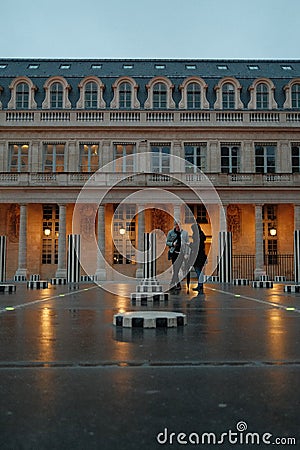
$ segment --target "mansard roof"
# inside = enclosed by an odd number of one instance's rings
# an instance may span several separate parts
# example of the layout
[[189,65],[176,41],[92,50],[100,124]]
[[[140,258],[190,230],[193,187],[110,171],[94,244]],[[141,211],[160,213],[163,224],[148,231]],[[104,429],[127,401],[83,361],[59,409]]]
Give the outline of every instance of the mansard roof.
[[263,77],[288,80],[292,78],[300,77],[300,60],[257,60],[213,59],[209,60],[193,59],[79,59],[41,59],[37,58],[25,59],[6,59],[0,59],[0,78],[7,77],[27,76],[31,78],[40,77],[49,77],[55,75],[80,78],[90,75],[95,75],[101,78],[117,78],[124,75],[128,75],[134,78],[152,78],[158,75],[168,76],[170,78],[185,78],[191,75],[199,76],[205,79],[210,78],[219,79],[225,77],[235,77],[239,79],[250,79]]

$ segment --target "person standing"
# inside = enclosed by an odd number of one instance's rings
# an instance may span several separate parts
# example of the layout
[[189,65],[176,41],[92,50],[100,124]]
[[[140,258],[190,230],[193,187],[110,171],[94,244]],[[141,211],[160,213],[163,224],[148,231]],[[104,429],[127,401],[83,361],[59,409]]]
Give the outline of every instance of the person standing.
[[194,291],[198,291],[198,294],[203,294],[203,278],[204,280],[203,272],[203,268],[206,263],[207,257],[205,251],[205,244],[206,236],[198,223],[196,223],[191,226],[192,232],[192,237],[193,241],[191,244],[191,253],[190,260],[194,268],[197,275],[197,287],[193,288]]
[[172,290],[181,290],[181,285],[179,279],[179,271],[182,265],[185,255],[187,252],[189,243],[189,239],[187,231],[183,230],[179,221],[174,221],[174,228],[169,231],[167,235],[166,244],[169,248],[168,257],[172,262],[172,269],[173,267],[172,278],[170,284]]

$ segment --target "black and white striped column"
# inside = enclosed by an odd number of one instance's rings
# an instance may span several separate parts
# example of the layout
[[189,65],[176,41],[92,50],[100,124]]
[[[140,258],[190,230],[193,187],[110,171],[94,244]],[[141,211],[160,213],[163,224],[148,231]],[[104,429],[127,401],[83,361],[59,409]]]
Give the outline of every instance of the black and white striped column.
[[7,240],[6,236],[0,236],[0,282],[5,282],[6,280],[6,246]]
[[300,283],[300,230],[295,230],[294,233],[294,265],[295,279],[295,283]]
[[220,231],[219,234],[219,259],[220,257],[219,264],[219,282],[227,283],[231,283],[232,279],[232,236],[231,232]]
[[67,283],[76,283],[80,281],[80,234],[72,234],[68,236],[68,249],[67,272]]
[[156,276],[156,237],[155,233],[144,233],[144,257],[143,274],[143,278],[146,279],[151,278],[155,278]]

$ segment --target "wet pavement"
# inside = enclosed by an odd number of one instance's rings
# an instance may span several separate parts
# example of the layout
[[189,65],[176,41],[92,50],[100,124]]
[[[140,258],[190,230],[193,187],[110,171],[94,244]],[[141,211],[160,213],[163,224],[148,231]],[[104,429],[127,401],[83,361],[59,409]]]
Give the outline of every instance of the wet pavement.
[[[300,414],[299,389],[300,367],[300,295],[283,293],[283,284],[274,284],[274,289],[256,289],[249,286],[205,284],[205,295],[198,296],[193,292],[170,295],[169,301],[158,305],[134,306],[125,294],[136,291],[134,285],[119,285],[119,297],[95,285],[81,283],[78,287],[56,286],[41,290],[28,290],[24,284],[18,284],[16,293],[0,295],[0,450],[7,450],[78,450],[118,450],[172,448],[246,448],[253,443],[259,443],[259,448],[300,447],[299,418]],[[186,313],[188,323],[186,327],[149,329],[135,328],[122,328],[113,326],[113,315],[120,312],[152,309]]]

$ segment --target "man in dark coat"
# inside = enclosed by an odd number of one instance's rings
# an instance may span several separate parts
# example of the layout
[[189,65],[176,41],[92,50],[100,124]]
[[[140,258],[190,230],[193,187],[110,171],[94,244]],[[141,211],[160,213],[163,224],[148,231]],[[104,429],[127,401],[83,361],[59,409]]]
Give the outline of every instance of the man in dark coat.
[[206,262],[207,257],[205,251],[205,244],[206,236],[198,223],[191,226],[192,232],[192,237],[193,241],[191,244],[191,253],[190,260],[194,268],[197,275],[198,284],[196,288],[193,288],[194,291],[198,291],[199,294],[203,294],[203,275],[202,271],[204,266]]

